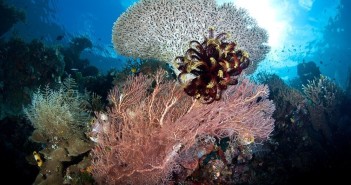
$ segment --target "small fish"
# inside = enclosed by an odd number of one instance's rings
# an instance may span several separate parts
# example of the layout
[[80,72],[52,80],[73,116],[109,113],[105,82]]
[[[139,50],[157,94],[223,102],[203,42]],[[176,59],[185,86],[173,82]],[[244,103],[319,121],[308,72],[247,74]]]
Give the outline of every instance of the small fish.
[[109,74],[111,76],[113,76],[117,73],[115,71],[111,71]]
[[58,76],[57,81],[57,83],[61,84],[62,83],[61,78],[61,76]]
[[141,71],[136,69],[137,68],[131,68],[131,71],[133,75],[138,76],[139,75]]
[[290,118],[290,122],[293,123],[295,123],[295,119],[294,118]]
[[58,35],[56,38],[56,40],[60,41],[61,40],[64,38],[64,35]]
[[40,154],[39,154],[35,151],[34,150],[33,155],[34,156],[36,163],[37,161],[37,164],[40,168],[43,164],[43,160],[41,158]]
[[78,71],[78,69],[76,68],[72,68],[69,70],[74,71]]
[[134,73],[138,72],[137,71],[137,69],[135,68],[131,68],[131,72]]

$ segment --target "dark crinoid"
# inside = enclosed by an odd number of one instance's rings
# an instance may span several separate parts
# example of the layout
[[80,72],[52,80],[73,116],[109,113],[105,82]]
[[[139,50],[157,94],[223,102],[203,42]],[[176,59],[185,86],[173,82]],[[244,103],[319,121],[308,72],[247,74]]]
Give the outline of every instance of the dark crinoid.
[[210,103],[221,98],[222,91],[226,89],[228,85],[235,85],[238,83],[235,77],[241,73],[243,69],[247,68],[250,62],[247,52],[235,49],[237,43],[224,41],[230,36],[226,33],[221,33],[215,36],[214,35],[214,29],[210,27],[208,39],[205,37],[204,41],[200,43],[194,40],[190,42],[190,49],[187,50],[184,56],[178,56],[175,60],[179,67],[180,73],[178,76],[178,80],[184,85],[184,89],[187,94],[201,100],[204,103]]

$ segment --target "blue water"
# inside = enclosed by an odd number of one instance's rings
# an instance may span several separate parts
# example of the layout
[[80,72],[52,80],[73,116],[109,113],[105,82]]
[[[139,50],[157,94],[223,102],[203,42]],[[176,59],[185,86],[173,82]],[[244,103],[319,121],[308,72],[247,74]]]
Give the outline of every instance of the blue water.
[[[350,25],[347,21],[351,16],[348,10],[351,6],[349,1],[345,0],[289,0],[291,1],[271,0],[258,1],[252,0],[247,1],[239,0],[218,0],[219,4],[226,2],[233,2],[251,11],[252,16],[258,20],[259,25],[268,30],[272,44],[272,50],[261,64],[258,71],[262,70],[272,72],[277,74],[287,81],[292,78],[296,77],[296,65],[304,61],[313,61],[317,63],[322,73],[336,80],[339,85],[345,87],[347,75],[347,71],[350,65],[349,59],[351,51],[349,44],[351,40],[350,31]],[[61,44],[69,41],[70,38],[79,35],[87,36],[93,43],[94,47],[91,52],[99,56],[106,57],[107,62],[91,60],[91,63],[100,67],[103,71],[107,71],[109,68],[119,66],[122,62],[113,62],[126,59],[114,52],[111,42],[111,35],[112,25],[119,15],[135,2],[135,0],[118,1],[108,0],[98,3],[92,0],[78,0],[74,1],[64,0],[33,0],[29,1],[17,0],[8,0],[9,3],[24,9],[27,13],[26,22],[15,25],[8,34],[15,33],[28,40],[36,38],[42,38],[45,42],[53,44]],[[55,40],[56,36],[61,34],[66,35],[62,41],[58,42]],[[257,7],[257,1],[261,3]]]

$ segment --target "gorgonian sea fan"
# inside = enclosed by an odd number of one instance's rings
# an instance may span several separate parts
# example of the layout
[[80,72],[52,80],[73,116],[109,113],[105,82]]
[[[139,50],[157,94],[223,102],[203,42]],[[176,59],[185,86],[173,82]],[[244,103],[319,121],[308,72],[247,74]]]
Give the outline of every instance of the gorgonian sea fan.
[[234,77],[239,75],[245,69],[249,66],[250,62],[248,54],[246,51],[236,50],[236,42],[226,42],[225,40],[229,37],[229,33],[221,33],[215,36],[214,35],[214,29],[210,27],[208,37],[205,37],[202,43],[194,40],[189,43],[190,48],[186,51],[184,56],[180,56],[176,57],[175,61],[178,65],[178,69],[180,72],[178,79],[184,86],[184,91],[189,95],[201,100],[204,103],[210,103],[221,98],[221,92],[226,89],[228,85],[236,85],[238,80]]

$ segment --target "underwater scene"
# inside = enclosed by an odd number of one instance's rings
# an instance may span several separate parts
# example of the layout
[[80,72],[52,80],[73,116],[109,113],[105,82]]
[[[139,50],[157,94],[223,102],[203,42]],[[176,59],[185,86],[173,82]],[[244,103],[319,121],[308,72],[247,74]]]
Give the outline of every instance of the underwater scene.
[[0,174],[0,184],[9,185],[187,185],[285,185],[330,183],[337,184],[348,182],[351,169],[351,10],[351,1],[347,0],[102,0],[0,0],[0,162],[4,168]]

